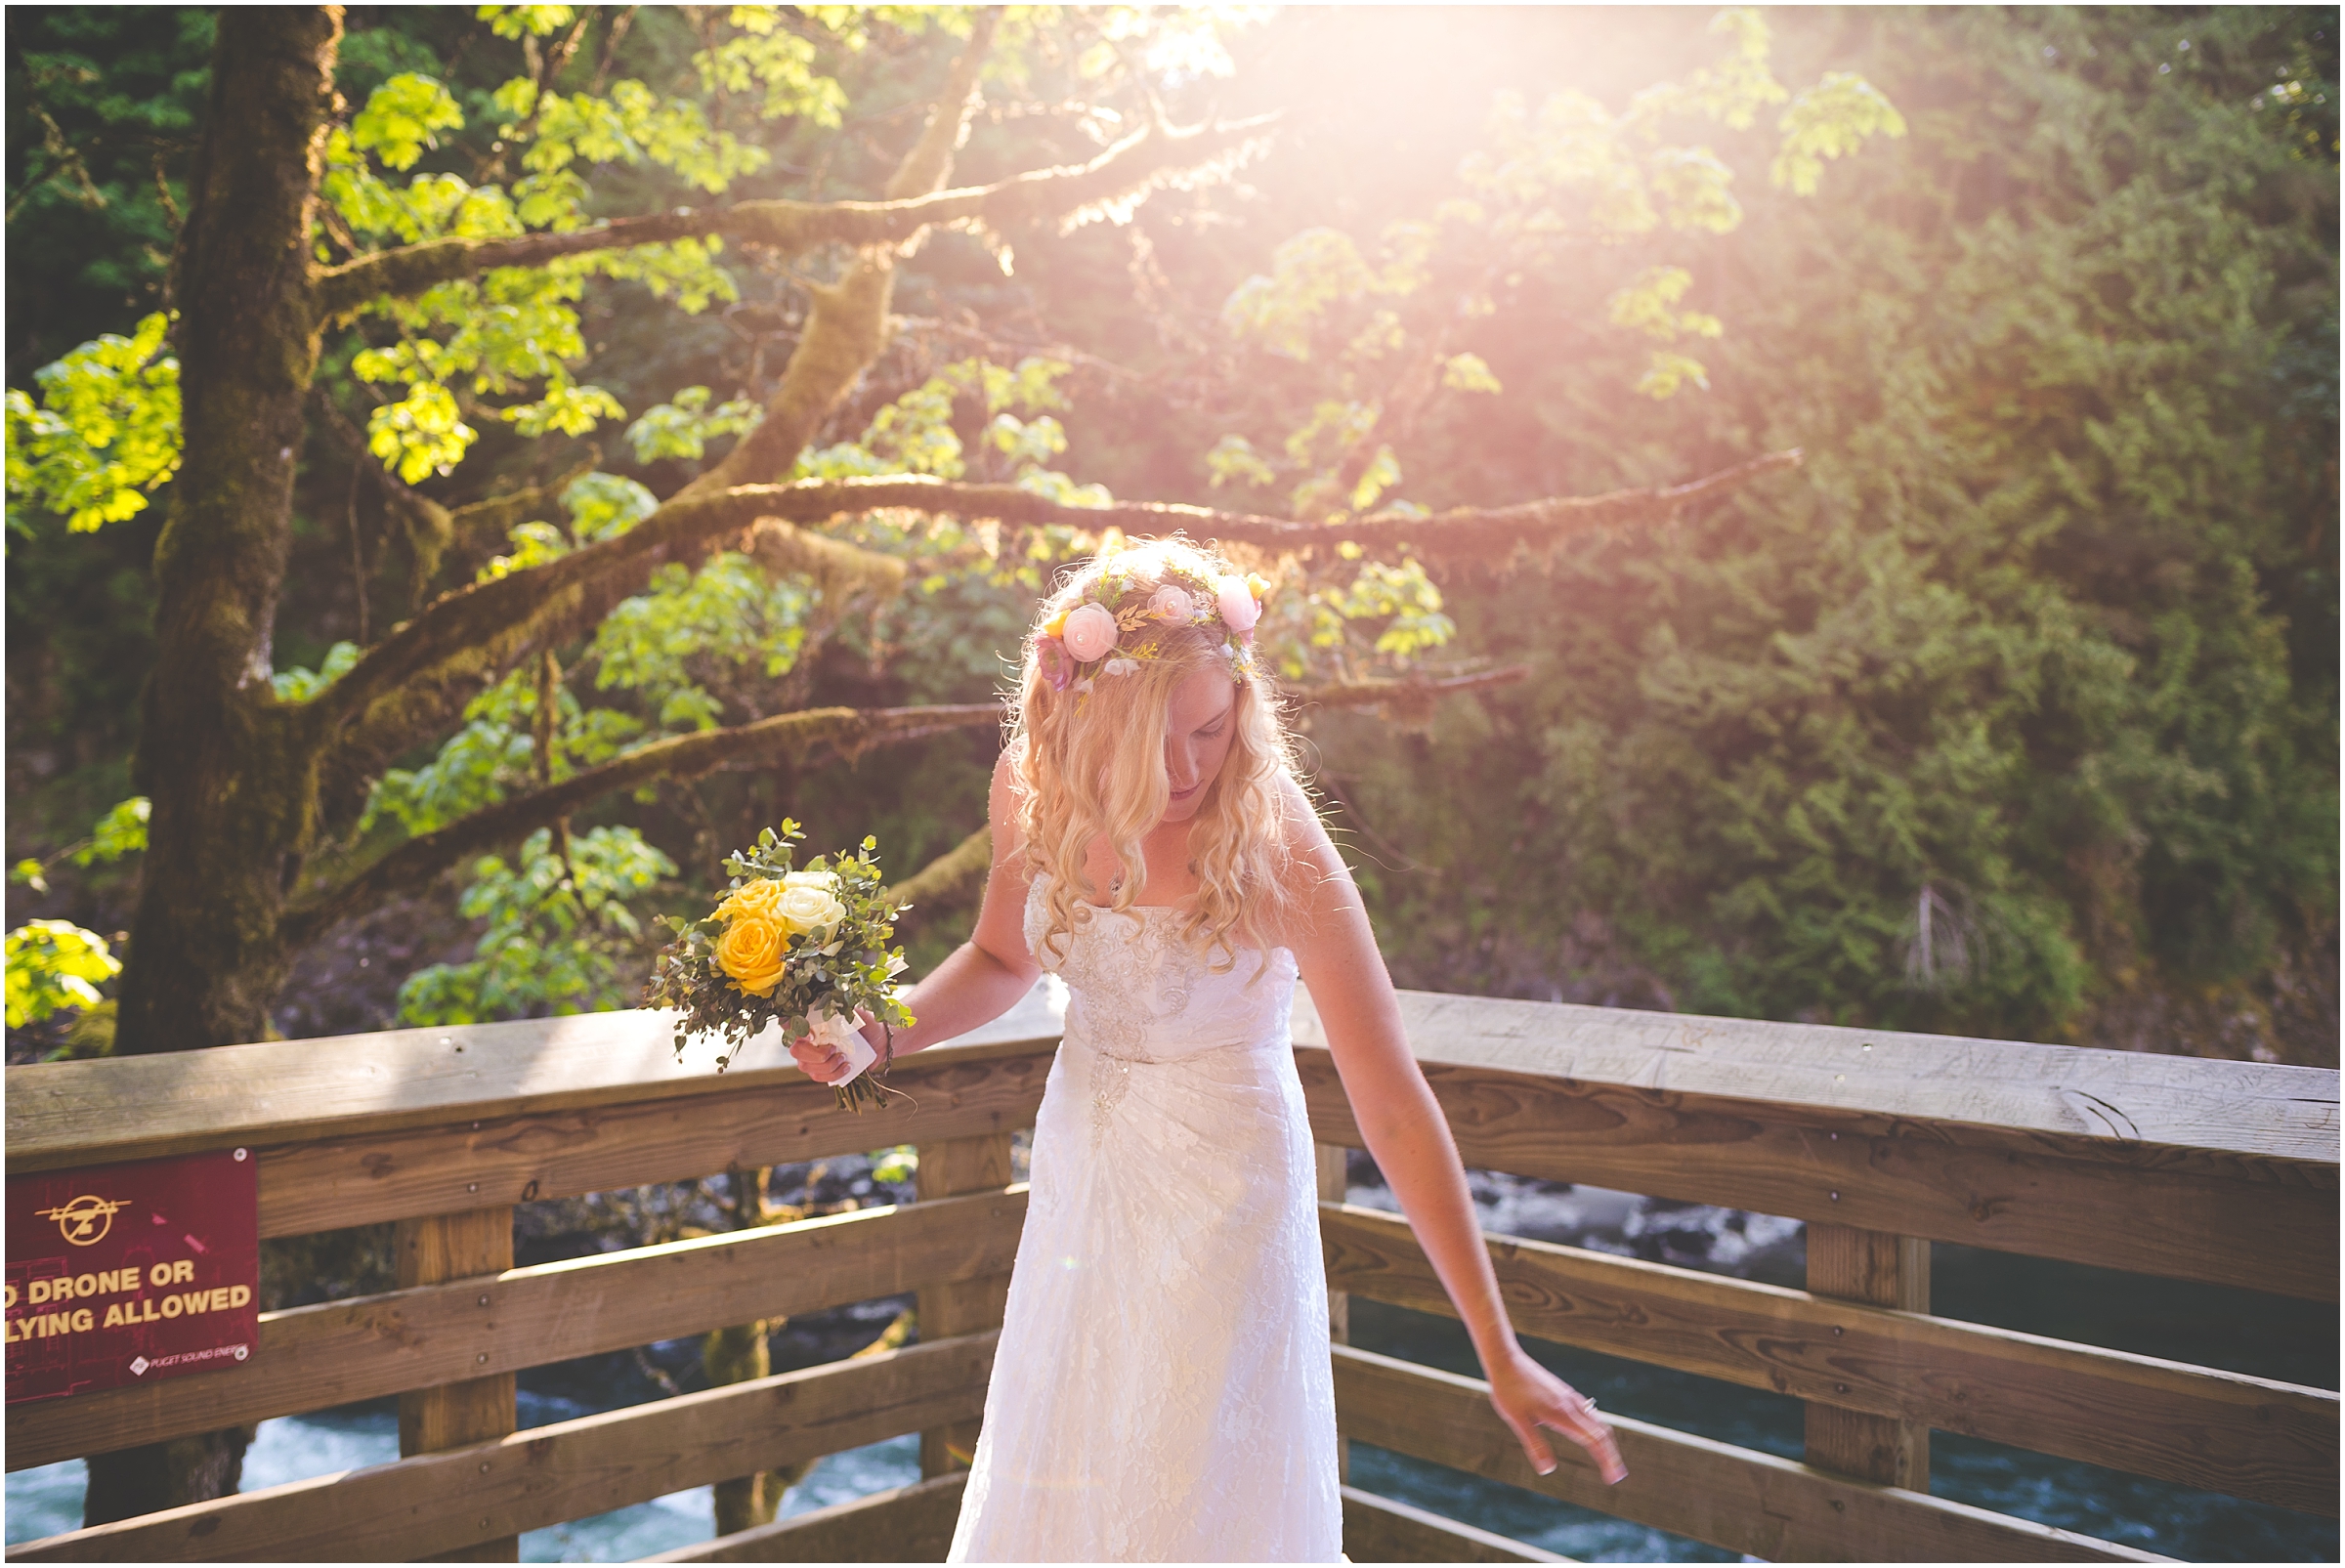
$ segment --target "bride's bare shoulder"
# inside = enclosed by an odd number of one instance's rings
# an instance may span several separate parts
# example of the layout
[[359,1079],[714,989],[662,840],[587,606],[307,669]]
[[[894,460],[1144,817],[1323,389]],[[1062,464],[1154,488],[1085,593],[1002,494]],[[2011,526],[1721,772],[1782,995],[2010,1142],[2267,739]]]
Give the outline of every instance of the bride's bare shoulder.
[[989,789],[988,822],[995,847],[995,860],[999,863],[1021,844],[1022,835],[1020,826],[1021,807],[1025,786],[1010,753],[1006,751],[996,762]]
[[1281,780],[1281,826],[1287,881],[1294,911],[1306,928],[1316,926],[1328,915],[1356,904],[1357,896],[1350,873],[1336,847],[1314,800],[1300,782],[1289,775]]
[[1305,786],[1291,774],[1282,774],[1279,780],[1280,830],[1283,847],[1292,858],[1316,860],[1324,855],[1333,856],[1332,841],[1318,808]]

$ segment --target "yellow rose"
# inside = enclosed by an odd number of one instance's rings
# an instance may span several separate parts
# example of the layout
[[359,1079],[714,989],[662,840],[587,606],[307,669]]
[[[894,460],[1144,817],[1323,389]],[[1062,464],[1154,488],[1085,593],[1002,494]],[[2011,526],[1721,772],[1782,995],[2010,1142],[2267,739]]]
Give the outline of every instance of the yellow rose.
[[782,974],[788,939],[781,926],[764,912],[745,911],[738,913],[715,947],[715,957],[720,967],[746,994],[762,996],[770,995]]
[[[803,935],[821,928],[832,926],[845,917],[845,907],[827,886],[814,881],[785,886],[772,915],[794,935]],[[820,877],[828,873],[795,873],[812,877]]]
[[784,883],[770,879],[758,879],[746,883],[726,897],[714,911],[717,916],[730,919],[745,913],[751,913],[772,918],[775,907],[784,892]]

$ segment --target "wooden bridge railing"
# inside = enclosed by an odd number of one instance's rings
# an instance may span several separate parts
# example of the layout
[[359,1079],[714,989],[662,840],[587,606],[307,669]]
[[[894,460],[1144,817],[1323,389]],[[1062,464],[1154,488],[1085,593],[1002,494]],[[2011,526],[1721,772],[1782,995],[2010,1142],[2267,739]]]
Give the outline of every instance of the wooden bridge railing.
[[[10,1174],[237,1146],[257,1150],[264,1237],[400,1221],[402,1290],[263,1316],[257,1354],[234,1369],[9,1410],[11,1469],[398,1393],[403,1459],[14,1547],[23,1560],[504,1557],[522,1532],[917,1430],[926,1481],[669,1555],[676,1560],[941,1558],[983,1395],[1026,1194],[1007,1180],[1007,1134],[1033,1120],[1059,1026],[1040,992],[1001,1023],[897,1069],[918,1110],[849,1119],[770,1045],[746,1053],[723,1080],[676,1065],[662,1020],[635,1013],[235,1047],[192,1055],[9,1069],[6,1153]],[[1939,1318],[1927,1312],[1931,1239],[2334,1300],[2338,1293],[2336,1072],[1405,994],[1411,1038],[1471,1165],[1793,1216],[1809,1222],[1810,1290],[1794,1291],[1532,1241],[1490,1240],[1515,1321],[1529,1335],[1801,1397],[1810,1407],[1807,1463],[1619,1419],[1631,1480],[1606,1490],[1576,1458],[1535,1476],[1472,1380],[1336,1344],[1340,1423],[1354,1438],[1769,1559],[2143,1559],[2145,1553],[1929,1496],[1926,1434],[1934,1427],[2332,1516],[2338,1507],[2338,1394]],[[513,1205],[838,1155],[902,1141],[921,1147],[918,1203],[532,1267],[509,1267]],[[525,1368],[904,1292],[918,1292],[920,1344],[514,1433],[511,1377]],[[1439,1313],[1447,1304],[1403,1223],[1341,1202],[1340,1149],[1360,1142],[1308,1008],[1298,1013],[1299,1057],[1323,1159],[1322,1218],[1331,1291]],[[1346,1489],[1346,1547],[1354,1560],[1544,1560],[1549,1554]]]

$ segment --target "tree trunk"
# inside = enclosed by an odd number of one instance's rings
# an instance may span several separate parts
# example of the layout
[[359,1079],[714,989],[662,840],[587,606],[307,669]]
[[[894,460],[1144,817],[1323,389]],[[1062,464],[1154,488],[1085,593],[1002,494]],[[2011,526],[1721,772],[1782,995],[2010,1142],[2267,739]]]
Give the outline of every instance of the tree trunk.
[[318,809],[314,742],[273,694],[271,635],[291,533],[292,487],[319,342],[309,227],[331,103],[339,9],[229,8],[220,15],[208,117],[175,266],[186,453],[155,557],[157,663],[144,697],[137,779],[155,804],[120,998],[116,1053],[147,1053],[251,1040],[268,1034],[268,1008],[289,961],[277,926],[279,908],[313,835]]
[[[720,1537],[773,1522],[784,1494],[807,1473],[811,1461],[721,1481],[712,1487],[715,1532]],[[703,1339],[703,1367],[711,1388],[751,1380],[770,1375],[769,1332],[782,1327],[786,1319],[771,1319],[713,1331]],[[733,1229],[753,1229],[791,1214],[774,1211],[768,1200],[769,1167],[736,1167],[729,1170]]]
[[[185,457],[155,559],[158,660],[144,697],[137,780],[155,804],[118,1010],[116,1053],[143,1053],[252,1040],[269,1034],[267,1010],[288,962],[277,929],[278,908],[314,826],[316,793],[310,752],[273,698],[271,635],[290,534],[291,490],[317,352],[309,232],[340,31],[339,9],[227,9],[220,18],[205,136],[193,179],[193,202],[175,260]],[[253,1428],[235,1427],[91,1459],[84,1523],[94,1524],[234,1494]]]
[[234,1494],[237,1489],[246,1448],[257,1434],[256,1426],[244,1425],[91,1457],[87,1462],[88,1478],[84,1511],[85,1527]]

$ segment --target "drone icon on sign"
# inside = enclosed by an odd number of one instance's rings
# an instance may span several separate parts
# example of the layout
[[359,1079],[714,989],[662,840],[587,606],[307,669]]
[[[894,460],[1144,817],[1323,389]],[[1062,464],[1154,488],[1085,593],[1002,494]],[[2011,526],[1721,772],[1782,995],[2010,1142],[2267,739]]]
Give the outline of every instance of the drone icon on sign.
[[65,1241],[74,1246],[91,1246],[104,1239],[109,1231],[113,1215],[121,1208],[130,1206],[130,1201],[111,1201],[84,1193],[62,1206],[35,1211],[42,1216],[56,1221]]

